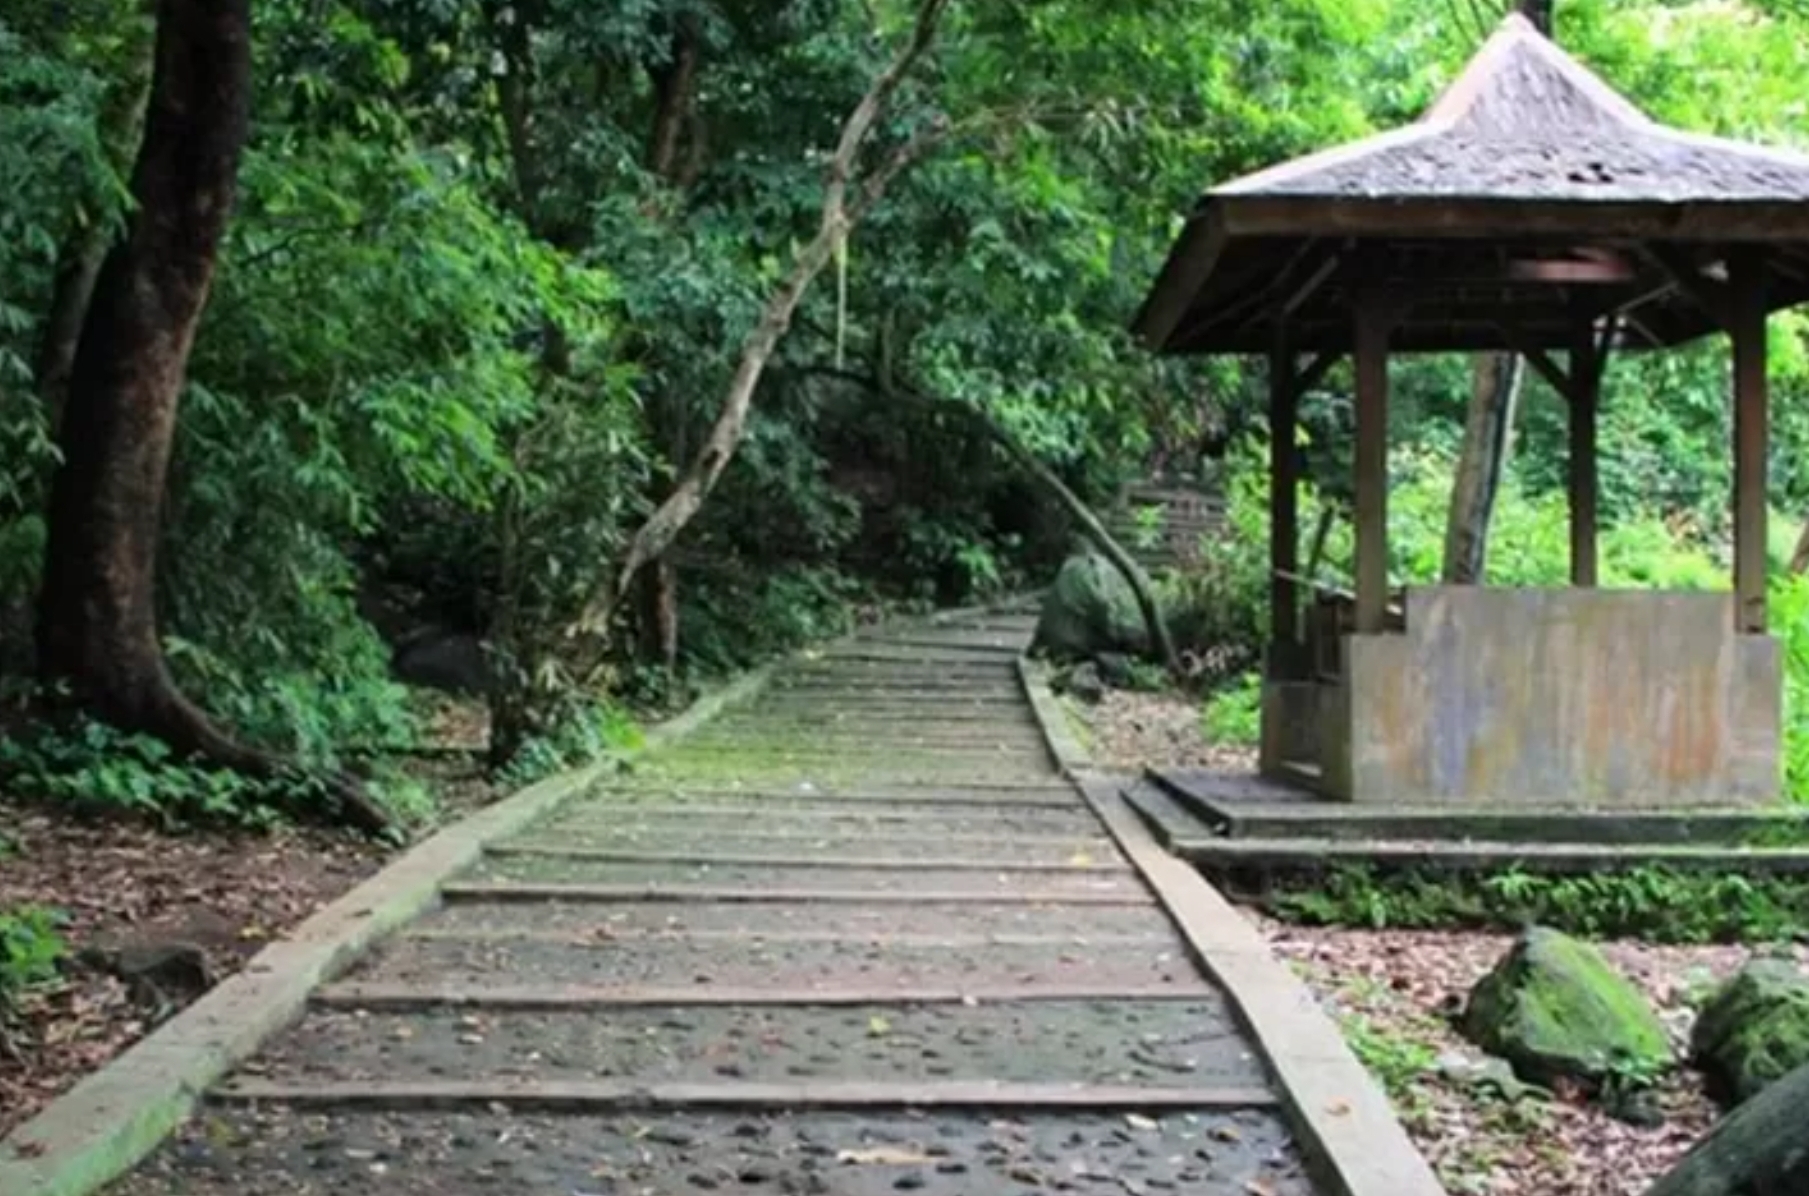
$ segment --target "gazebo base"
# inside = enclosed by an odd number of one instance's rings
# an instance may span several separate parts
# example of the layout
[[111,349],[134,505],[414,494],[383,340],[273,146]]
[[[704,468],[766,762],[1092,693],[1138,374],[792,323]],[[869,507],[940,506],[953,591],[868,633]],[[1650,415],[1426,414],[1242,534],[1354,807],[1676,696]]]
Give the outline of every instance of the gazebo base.
[[1576,589],[1506,589],[1434,586],[1408,589],[1402,632],[1344,636],[1337,675],[1265,682],[1261,765],[1265,775],[1309,786],[1324,797],[1362,804],[1424,807],[1430,805],[1603,809],[1753,807],[1775,802],[1780,794],[1781,661],[1775,639],[1738,632],[1730,594]]

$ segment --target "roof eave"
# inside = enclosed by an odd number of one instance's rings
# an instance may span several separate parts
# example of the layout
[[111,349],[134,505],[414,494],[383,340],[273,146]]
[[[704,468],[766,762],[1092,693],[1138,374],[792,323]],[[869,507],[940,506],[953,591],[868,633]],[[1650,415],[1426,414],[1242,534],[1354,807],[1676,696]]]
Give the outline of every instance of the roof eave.
[[1216,264],[1227,239],[1222,211],[1212,205],[1203,205],[1193,212],[1171,250],[1149,293],[1130,326],[1133,336],[1146,348],[1160,352]]
[[1615,201],[1466,197],[1408,197],[1269,195],[1212,196],[1205,212],[1231,237],[1391,237],[1481,239],[1525,237],[1577,237],[1605,243],[1652,241],[1756,243],[1809,243],[1809,202],[1780,200]]

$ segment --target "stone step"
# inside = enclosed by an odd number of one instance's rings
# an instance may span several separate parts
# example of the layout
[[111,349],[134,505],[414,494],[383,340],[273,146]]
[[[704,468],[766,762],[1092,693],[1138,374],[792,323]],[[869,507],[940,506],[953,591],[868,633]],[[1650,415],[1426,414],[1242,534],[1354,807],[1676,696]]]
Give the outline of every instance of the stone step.
[[300,1084],[441,1079],[575,1081],[606,1077],[638,1083],[829,1080],[895,1083],[938,1081],[1262,1088],[1265,1078],[1222,998],[1208,992],[1161,1000],[1032,1001],[1006,1004],[905,1004],[614,1008],[603,1018],[584,1011],[466,1010],[443,1008],[394,1012],[316,1008],[259,1054],[256,1075],[263,1081]]

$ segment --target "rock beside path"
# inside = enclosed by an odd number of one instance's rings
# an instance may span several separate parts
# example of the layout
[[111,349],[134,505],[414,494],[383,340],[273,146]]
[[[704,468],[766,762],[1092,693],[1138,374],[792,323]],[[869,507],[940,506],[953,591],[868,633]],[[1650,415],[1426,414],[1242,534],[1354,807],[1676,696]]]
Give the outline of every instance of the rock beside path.
[[1088,550],[1068,557],[1044,599],[1032,649],[1060,660],[1085,660],[1104,654],[1143,655],[1148,649],[1147,629],[1130,584],[1106,558]]
[[1612,1078],[1649,1076],[1665,1070],[1673,1061],[1665,1028],[1646,997],[1591,945],[1547,928],[1533,927],[1520,936],[1509,951],[1471,991],[1462,1019],[1462,1033],[1479,1047],[1510,1062],[1523,1080],[1543,1085],[1566,1078],[1595,1084]]
[[1718,990],[1699,1016],[1691,1035],[1691,1052],[1695,1062],[1709,1078],[1713,1092],[1729,1104],[1743,1103],[1797,1067],[1809,1064],[1809,978],[1792,960],[1764,958],[1752,961]]

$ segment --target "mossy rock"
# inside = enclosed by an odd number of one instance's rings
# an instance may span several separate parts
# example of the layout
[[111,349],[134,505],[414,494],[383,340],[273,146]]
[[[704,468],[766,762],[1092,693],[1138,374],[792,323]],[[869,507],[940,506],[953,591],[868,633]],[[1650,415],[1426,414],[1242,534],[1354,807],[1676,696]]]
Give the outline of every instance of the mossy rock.
[[1471,992],[1461,1021],[1464,1035],[1483,1049],[1509,1061],[1523,1080],[1545,1086],[1563,1077],[1590,1083],[1643,1078],[1664,1070],[1674,1061],[1664,1027],[1647,998],[1592,946],[1548,928],[1534,927],[1523,933],[1505,957]]
[[1729,1105],[1743,1102],[1799,1066],[1809,1065],[1809,980],[1791,960],[1767,958],[1751,961],[1714,995],[1699,1015],[1691,1034],[1691,1056],[1704,1072],[1714,1093]]
[[1148,648],[1147,630],[1133,589],[1116,568],[1104,557],[1089,550],[1068,557],[1043,602],[1034,640],[1035,649],[1060,660],[1085,660],[1103,653],[1143,654]]

